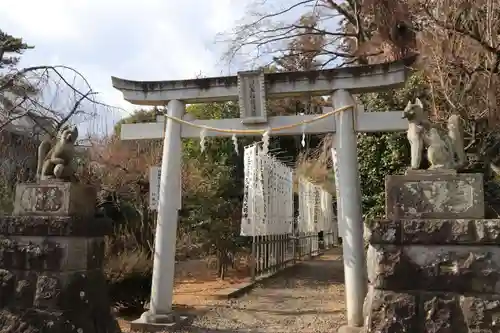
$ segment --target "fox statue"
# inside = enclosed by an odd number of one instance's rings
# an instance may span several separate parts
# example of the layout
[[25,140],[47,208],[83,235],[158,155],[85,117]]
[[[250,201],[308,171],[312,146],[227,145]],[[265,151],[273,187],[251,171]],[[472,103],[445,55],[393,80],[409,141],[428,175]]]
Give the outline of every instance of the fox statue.
[[448,133],[440,133],[437,127],[428,120],[428,116],[424,109],[422,102],[417,98],[413,104],[409,101],[403,112],[403,118],[407,119],[409,123],[407,134],[411,149],[411,160],[410,169],[420,169],[422,152],[425,146],[427,146],[427,156],[428,160],[431,165],[428,169],[458,169],[464,167],[467,161],[464,149],[463,130],[459,116],[454,114],[449,117],[447,124]]
[[62,128],[59,133],[57,138],[53,142],[49,139],[42,141],[38,149],[37,179],[40,180],[56,179],[61,180],[70,181],[74,179],[74,171],[71,164],[74,154],[74,145],[78,136],[78,128],[67,125]]

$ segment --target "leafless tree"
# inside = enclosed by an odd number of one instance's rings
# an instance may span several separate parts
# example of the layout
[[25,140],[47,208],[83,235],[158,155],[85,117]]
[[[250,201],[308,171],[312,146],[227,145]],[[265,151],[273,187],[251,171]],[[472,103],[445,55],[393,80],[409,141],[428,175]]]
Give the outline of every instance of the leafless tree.
[[[370,58],[383,54],[393,53],[393,58],[402,58],[414,51],[414,31],[404,5],[398,2],[398,6],[387,6],[380,8],[384,1],[348,0],[342,2],[331,0],[285,0],[272,3],[264,0],[254,2],[250,7],[247,14],[237,25],[234,31],[221,34],[218,41],[227,43],[228,47],[223,59],[230,62],[236,58],[246,57],[256,63],[267,65],[273,58],[282,57],[288,53],[290,42],[302,36],[321,36],[324,40],[316,57],[322,67],[350,65],[355,63],[362,64],[370,62]],[[388,10],[391,15],[385,15]]]
[[65,66],[36,66],[18,70],[14,68],[0,77],[0,130],[8,127],[13,128],[32,125],[34,133],[48,134],[53,137],[68,121],[75,125],[86,124],[87,127],[92,126],[91,122],[109,115],[109,109],[117,109],[103,103],[96,98],[97,93],[93,90],[85,77],[75,69]]

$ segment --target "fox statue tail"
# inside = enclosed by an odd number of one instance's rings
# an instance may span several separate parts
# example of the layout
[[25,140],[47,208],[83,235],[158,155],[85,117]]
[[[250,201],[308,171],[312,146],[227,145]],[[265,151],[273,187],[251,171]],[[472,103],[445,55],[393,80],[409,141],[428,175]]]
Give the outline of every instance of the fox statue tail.
[[38,150],[37,169],[36,176],[38,181],[39,179],[40,181],[42,172],[43,166],[44,161],[47,155],[48,155],[51,148],[51,144],[50,141],[45,140],[40,143]]
[[454,114],[449,117],[448,122],[448,135],[450,139],[452,148],[457,159],[456,164],[457,168],[465,166],[467,162],[464,146],[464,140],[462,123],[459,115]]

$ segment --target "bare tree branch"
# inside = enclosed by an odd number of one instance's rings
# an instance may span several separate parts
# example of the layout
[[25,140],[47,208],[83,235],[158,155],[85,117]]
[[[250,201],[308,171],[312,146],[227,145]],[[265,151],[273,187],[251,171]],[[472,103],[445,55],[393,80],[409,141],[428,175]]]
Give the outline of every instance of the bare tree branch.
[[[345,53],[350,59],[352,55],[345,52],[338,52],[343,39],[358,39],[360,29],[353,31],[347,31],[341,27],[341,21],[347,15],[350,21],[355,22],[356,17],[345,8],[336,4],[331,5],[328,0],[307,0],[305,1],[295,1],[282,10],[269,12],[270,11],[262,9],[262,13],[254,12],[251,16],[256,18],[248,23],[242,24],[230,34],[226,34],[226,38],[217,40],[221,42],[228,43],[229,47],[223,58],[230,63],[238,56],[244,54],[245,50],[249,50],[253,57],[258,60],[262,57],[269,56],[276,56],[285,45],[302,36],[321,36],[327,39],[323,45],[325,55],[330,53],[332,57],[342,57]],[[305,6],[302,15],[295,20],[288,18],[292,11],[307,5],[313,5],[312,12],[307,12]],[[314,18],[309,22],[302,20],[306,17]],[[333,59],[325,59],[325,63],[333,62]]]
[[[252,23],[253,26],[257,26],[263,22],[268,19],[277,17],[289,12],[296,8],[306,4],[311,3],[317,0],[303,0],[292,5],[287,8],[282,10],[275,13],[268,14],[264,15]],[[235,34],[240,34],[240,33],[244,32],[244,28],[242,27],[241,29],[236,31]]]
[[83,100],[87,98],[88,95],[95,94],[95,93],[90,90],[86,93],[86,94],[80,97],[75,103],[73,107],[64,118],[60,121],[56,127],[55,133],[56,132],[58,132],[68,121],[77,111],[79,107]]
[[484,40],[481,36],[478,31],[471,31],[466,29],[462,26],[458,25],[452,25],[436,18],[434,16],[428,7],[424,7],[428,16],[432,19],[434,23],[440,27],[452,32],[456,33],[461,34],[475,41],[481,45],[486,51],[497,54],[500,54],[500,49],[490,44]]
[[335,10],[342,15],[354,26],[358,27],[359,25],[356,16],[349,12],[344,9],[343,7],[332,0],[324,0],[325,3],[331,8]]

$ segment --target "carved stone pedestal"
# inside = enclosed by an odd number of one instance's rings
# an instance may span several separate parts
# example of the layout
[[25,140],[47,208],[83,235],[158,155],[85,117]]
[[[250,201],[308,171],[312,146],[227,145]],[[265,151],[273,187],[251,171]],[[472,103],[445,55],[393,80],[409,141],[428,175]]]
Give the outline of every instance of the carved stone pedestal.
[[389,176],[386,180],[387,202],[386,212],[389,220],[367,222],[365,233],[369,246],[367,257],[369,289],[365,302],[365,332],[409,333],[440,332],[462,333],[475,332],[487,333],[500,331],[500,220],[484,220],[484,207],[482,174],[460,174],[422,173],[402,176]]
[[111,231],[110,220],[95,218],[94,211],[96,194],[94,189],[84,185],[56,182],[44,184],[19,184],[16,191],[15,216],[0,216],[0,331],[7,333],[35,332],[46,333],[113,333],[121,331],[111,313],[106,283],[102,270],[104,251],[104,236]]

